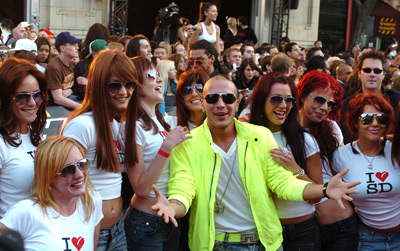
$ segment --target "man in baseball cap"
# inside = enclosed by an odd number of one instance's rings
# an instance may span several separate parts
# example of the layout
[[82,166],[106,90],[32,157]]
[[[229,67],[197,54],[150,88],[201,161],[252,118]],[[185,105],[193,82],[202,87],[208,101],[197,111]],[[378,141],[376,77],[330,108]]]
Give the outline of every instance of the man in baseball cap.
[[37,55],[37,46],[35,42],[31,40],[24,38],[25,39],[20,39],[16,41],[16,44],[14,48],[9,50],[10,52],[14,52],[14,57],[29,60],[35,60],[35,59]]

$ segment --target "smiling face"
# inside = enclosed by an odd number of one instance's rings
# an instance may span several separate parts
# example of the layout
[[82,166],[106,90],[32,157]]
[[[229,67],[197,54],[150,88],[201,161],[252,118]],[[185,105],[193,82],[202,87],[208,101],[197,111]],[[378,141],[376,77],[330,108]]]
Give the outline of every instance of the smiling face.
[[289,97],[293,97],[291,90],[288,84],[280,83],[275,83],[271,88],[270,94],[268,96],[265,102],[264,109],[264,113],[268,120],[268,127],[272,132],[276,132],[280,131],[282,126],[285,121],[291,110],[287,105],[285,101],[281,102],[279,105],[275,106],[271,104],[271,101],[267,100],[274,96],[281,96],[284,98]]
[[334,101],[333,98],[333,93],[334,94],[332,90],[328,88],[324,89],[315,90],[308,95],[307,96],[303,101],[302,114],[304,115],[303,119],[304,123],[302,126],[307,128],[310,127],[311,123],[319,123],[326,119],[328,117],[330,110],[328,107],[327,102],[325,104],[321,105],[317,102],[315,101],[315,97],[319,96],[324,98],[328,101]]
[[[35,121],[37,112],[40,106],[41,102],[37,103],[33,100],[32,95],[24,105],[17,105],[14,99],[11,105],[12,112],[17,122],[18,120],[18,127],[14,129],[18,132],[23,133],[27,133],[28,125],[34,121]],[[19,94],[24,93],[32,93],[38,91],[40,91],[39,84],[36,78],[29,74],[21,83],[18,87],[15,92],[14,97]]]
[[191,85],[192,89],[190,94],[186,95],[183,96],[184,100],[184,103],[186,107],[190,112],[191,113],[198,112],[202,110],[201,100],[203,97],[202,93],[199,92],[195,90],[194,86],[198,83],[194,82]]
[[143,82],[141,86],[140,93],[141,96],[140,101],[142,103],[147,103],[152,105],[156,105],[157,104],[161,101],[163,100],[162,84],[162,80],[159,75],[153,74],[147,74],[150,72],[156,73],[156,68],[152,68],[145,71],[144,70],[143,78]]
[[151,59],[151,47],[149,43],[146,39],[142,39],[140,40],[139,41],[139,56],[142,56],[146,58]]
[[[62,175],[56,175],[51,185],[50,192],[56,203],[62,200],[67,201],[76,199],[84,194],[86,189],[87,174],[83,172],[77,167],[74,174],[67,177],[63,177]],[[76,146],[73,146],[70,151],[65,161],[65,165],[71,164],[83,159],[83,157],[79,150]]]
[[177,76],[177,71],[174,65],[168,72],[168,79],[171,80],[176,80]]
[[215,5],[211,5],[213,6],[210,6],[208,10],[204,12],[204,13],[206,17],[207,18],[212,21],[215,21],[217,18],[218,14],[217,7]]
[[[379,124],[375,116],[371,123],[367,125],[363,125],[359,120],[357,126],[357,127],[359,135],[359,141],[362,142],[380,142],[380,138],[384,136],[386,125]],[[363,110],[363,113],[383,113],[380,111],[375,107],[371,105],[366,105]]]
[[[123,111],[127,108],[129,102],[132,95],[132,91],[128,90],[125,89],[122,85],[118,92],[114,94],[107,93],[108,97],[108,107],[111,118],[114,118],[118,112]],[[110,79],[109,83],[116,83],[116,82],[120,83],[125,84],[125,83],[115,76],[113,74]]]

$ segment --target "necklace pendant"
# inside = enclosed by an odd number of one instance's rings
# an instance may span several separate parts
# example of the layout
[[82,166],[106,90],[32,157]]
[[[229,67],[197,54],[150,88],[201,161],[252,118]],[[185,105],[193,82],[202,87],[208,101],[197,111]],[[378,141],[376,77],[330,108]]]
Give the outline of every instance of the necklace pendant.
[[368,165],[368,169],[371,169],[369,170],[373,169],[373,167],[371,163]]
[[215,206],[214,211],[216,214],[219,214],[224,212],[224,206],[219,203],[220,202],[215,202]]

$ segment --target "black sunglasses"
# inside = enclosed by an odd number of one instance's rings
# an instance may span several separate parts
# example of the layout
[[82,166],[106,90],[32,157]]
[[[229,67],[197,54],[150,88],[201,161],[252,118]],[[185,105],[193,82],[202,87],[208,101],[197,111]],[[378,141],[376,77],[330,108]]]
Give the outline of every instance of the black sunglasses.
[[193,89],[197,92],[200,93],[204,92],[203,91],[203,85],[201,84],[197,84],[193,86],[187,86],[182,88],[182,93],[184,96],[189,95],[191,94]]
[[388,121],[388,116],[382,113],[362,113],[359,118],[361,123],[364,125],[368,125],[371,124],[375,116],[375,119],[376,117],[378,123],[382,125],[386,125]]
[[189,58],[189,62],[188,60],[189,65],[192,65],[190,66],[194,65],[195,62],[197,65],[202,65],[203,61],[211,56],[212,55],[209,55],[205,58],[197,59]]
[[57,173],[57,175],[61,175],[65,178],[67,178],[75,174],[76,170],[76,168],[79,168],[82,173],[86,174],[89,168],[89,162],[87,159],[83,159],[73,163],[69,164],[63,167],[60,173]]
[[237,98],[234,94],[230,93],[210,93],[205,96],[205,99],[208,104],[213,104],[218,102],[220,96],[221,97],[222,97],[223,102],[226,104],[233,104],[237,99]]
[[13,99],[14,99],[17,106],[22,106],[26,104],[30,99],[32,97],[36,104],[41,103],[44,97],[44,95],[42,91],[35,91],[37,92],[27,93],[21,93],[16,95]]
[[323,106],[326,102],[329,110],[333,110],[335,108],[336,104],[334,101],[327,101],[327,99],[321,96],[315,96],[315,97],[310,95],[310,97],[312,97],[314,101],[314,105],[322,106],[322,104]]
[[372,69],[368,67],[364,68],[362,68],[362,70],[363,72],[369,74],[367,73],[371,73],[372,70],[375,74],[380,74],[384,71],[382,69],[376,68]]
[[128,91],[132,92],[134,91],[136,86],[136,82],[129,82],[125,83],[115,82],[111,82],[113,83],[108,83],[107,87],[110,95],[114,95],[118,93],[122,87],[123,85],[127,92]]
[[284,100],[287,107],[292,108],[296,102],[295,98],[293,97],[284,97],[280,95],[275,95],[277,96],[273,96],[267,99],[273,106],[279,106]]

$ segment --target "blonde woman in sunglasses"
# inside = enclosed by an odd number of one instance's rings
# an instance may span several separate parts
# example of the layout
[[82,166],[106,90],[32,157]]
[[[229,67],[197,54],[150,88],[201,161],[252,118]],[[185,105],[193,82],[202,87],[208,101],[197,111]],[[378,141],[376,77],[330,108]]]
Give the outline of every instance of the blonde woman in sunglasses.
[[101,198],[95,191],[88,175],[89,163],[85,156],[85,149],[76,140],[60,136],[54,136],[47,139],[38,146],[36,153],[34,168],[35,173],[31,197],[20,201],[8,210],[3,219],[0,220],[0,228],[7,228],[19,232],[24,240],[24,246],[26,250],[95,250],[99,235],[100,222],[103,217],[101,206]]
[[46,123],[47,81],[45,76],[26,60],[11,58],[2,63],[0,67],[0,147],[0,220],[7,210],[19,200],[30,197],[31,193],[31,187],[34,175],[34,167],[33,167],[36,148],[41,141],[41,134]]

